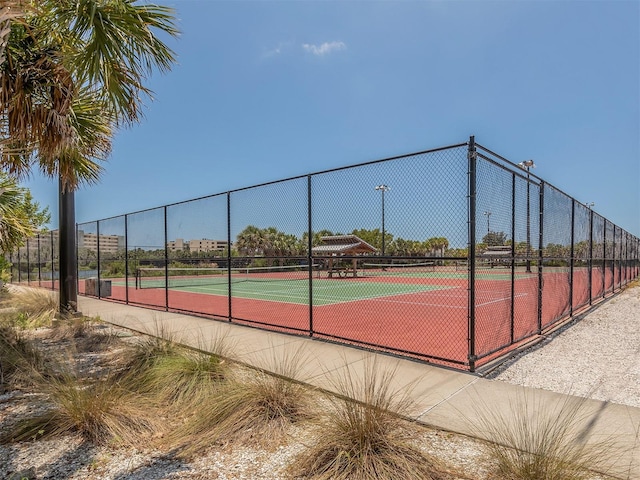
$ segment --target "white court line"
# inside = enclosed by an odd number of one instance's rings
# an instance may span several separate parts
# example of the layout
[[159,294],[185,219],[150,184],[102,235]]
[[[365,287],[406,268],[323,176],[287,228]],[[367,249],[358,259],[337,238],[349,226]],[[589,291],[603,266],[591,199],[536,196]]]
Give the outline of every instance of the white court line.
[[[332,302],[325,305],[314,305],[320,307],[363,301],[376,301],[380,302],[421,306],[426,306],[459,309],[465,309],[469,307],[466,305],[459,306],[455,305],[435,303],[427,303],[411,301],[393,300],[391,297],[402,295],[411,295],[419,293],[438,294],[439,298],[467,299],[467,290],[459,286],[449,288],[411,292],[403,292],[388,294],[383,294],[367,297],[362,297],[355,299],[351,297],[340,297],[335,295],[327,296],[322,296],[314,295],[314,300],[327,301]],[[299,302],[282,300],[273,300],[273,298],[280,298],[291,299],[292,296],[290,288],[283,294],[282,289],[265,291],[261,292],[257,295],[253,291],[245,289],[237,293],[251,293],[254,297],[239,297],[243,298],[299,305],[308,304],[308,296],[296,295],[295,297],[306,301]],[[483,303],[476,304],[476,308],[502,302],[509,301],[511,297],[499,297]],[[440,294],[438,292],[455,290],[460,289],[460,295]],[[530,295],[527,293],[516,294],[514,298],[524,297]],[[491,289],[475,292],[495,293]],[[197,287],[202,289],[207,294],[207,286]],[[264,295],[272,298],[261,298]],[[312,289],[315,293],[317,288]]]
[[[492,300],[491,301],[479,304],[476,304],[476,307],[479,307],[489,305],[496,303],[503,302],[507,300],[510,300],[511,297],[502,297],[504,298],[500,298]],[[528,296],[528,294],[526,293],[522,293],[520,294],[516,294],[513,299],[520,297]]]
[[[389,299],[382,297],[375,297],[368,300],[375,300],[379,302],[388,303],[421,306],[439,307],[443,308],[458,309],[467,309],[468,305],[456,305],[436,303],[429,303],[410,301],[405,301]],[[500,302],[509,301],[511,297],[500,297],[502,298],[495,299],[485,303],[477,304],[476,307],[481,307]],[[450,298],[467,298],[460,296],[447,296]],[[345,302],[337,302],[334,304],[341,303],[350,303],[356,300],[353,300]],[[520,294],[515,297],[527,296],[529,294]]]
[[[421,302],[403,301],[397,300],[386,299],[382,298],[372,299],[379,302],[396,304],[400,304],[420,306],[443,307],[457,309],[467,309],[466,305],[462,306],[458,306],[449,304],[425,303]],[[330,304],[325,306],[332,306]],[[343,303],[349,303],[348,301]]]

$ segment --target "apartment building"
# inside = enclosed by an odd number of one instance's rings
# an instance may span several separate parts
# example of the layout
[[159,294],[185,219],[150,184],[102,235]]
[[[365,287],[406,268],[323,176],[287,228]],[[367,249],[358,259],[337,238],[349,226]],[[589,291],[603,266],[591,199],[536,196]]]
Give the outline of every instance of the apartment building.
[[228,248],[228,241],[224,240],[201,239],[197,240],[185,240],[180,238],[168,242],[167,244],[169,251],[173,252],[187,250],[193,253],[223,251]]

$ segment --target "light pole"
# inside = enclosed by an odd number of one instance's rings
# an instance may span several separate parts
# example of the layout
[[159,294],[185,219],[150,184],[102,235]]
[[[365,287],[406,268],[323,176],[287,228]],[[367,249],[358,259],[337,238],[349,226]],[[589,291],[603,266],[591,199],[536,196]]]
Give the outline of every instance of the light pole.
[[385,192],[390,190],[390,187],[384,184],[382,184],[375,187],[375,191],[381,191],[382,209],[382,256],[386,255],[385,254],[385,197]]
[[492,213],[491,211],[486,211],[483,213],[487,218],[487,235],[491,234],[490,233],[490,217]]
[[531,242],[530,233],[530,172],[529,174],[530,168],[535,168],[534,160],[528,160],[518,163],[518,166],[527,170],[527,199],[526,230],[527,242],[526,251],[526,272],[529,273],[531,272],[530,247]]
[[595,202],[590,202],[586,204],[587,207],[590,211],[592,208],[595,204]]

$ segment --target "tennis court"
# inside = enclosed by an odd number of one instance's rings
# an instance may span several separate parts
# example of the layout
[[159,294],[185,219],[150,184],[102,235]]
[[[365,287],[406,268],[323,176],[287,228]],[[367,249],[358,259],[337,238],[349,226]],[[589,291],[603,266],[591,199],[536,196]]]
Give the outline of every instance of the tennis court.
[[[305,265],[284,267],[221,269],[141,269],[128,287],[128,302],[172,310],[191,312],[286,332],[299,333],[361,345],[379,346],[379,338],[385,338],[385,349],[448,364],[463,364],[468,361],[468,310],[469,306],[468,273],[466,265],[411,264],[407,265],[370,265],[359,268],[355,276],[328,276],[328,272],[317,266],[310,269]],[[516,271],[512,301],[512,273],[510,269],[478,269],[476,273],[476,316],[478,328],[477,345],[486,352],[531,334],[537,327],[538,274]],[[125,281],[114,281],[113,296],[125,295]]]
[[[91,272],[92,282],[79,279],[77,292],[139,306],[189,314],[300,335],[307,335],[414,357],[472,371],[525,342],[539,340],[549,330],[615,293],[639,275],[640,240],[582,203],[508,159],[476,143],[473,136],[463,143],[336,168],[236,189],[77,225],[77,272]],[[10,255],[13,282],[34,282],[56,290],[60,279],[59,235],[52,231],[31,240]],[[228,271],[181,271],[177,268],[231,267]],[[256,267],[278,267],[269,271],[247,270]],[[138,268],[157,269],[135,274]]]
[[[378,264],[364,265],[351,276],[332,276],[314,264],[311,269],[307,266],[251,267],[228,269],[210,268],[138,268],[136,274],[136,289],[156,289],[188,292],[207,295],[227,296],[230,286],[232,297],[278,302],[309,305],[309,279],[312,278],[313,305],[318,306],[377,299],[402,295],[430,292],[436,290],[460,288],[459,282],[466,283],[469,274],[454,267],[436,267],[432,263],[396,264],[382,266]],[[485,271],[478,273],[478,278],[499,281],[512,281],[510,272]],[[517,274],[521,278],[527,275]]]
[[[294,266],[290,267],[266,267],[238,268],[230,270],[198,268],[166,269],[142,268],[136,272],[136,287],[140,289],[159,289],[164,290],[166,286],[173,291],[180,291],[208,295],[227,296],[230,286],[232,296],[236,298],[309,305],[309,276],[312,280],[313,304],[317,306],[382,298],[448,288],[447,286],[429,282],[429,278],[434,276],[433,272],[420,271],[421,266],[412,266],[411,270],[399,271],[400,267],[393,268],[385,272],[378,268],[359,271],[360,275],[352,278],[330,277],[316,266],[309,270],[308,266]],[[410,281],[397,281],[400,277]],[[418,278],[422,281],[411,281]]]

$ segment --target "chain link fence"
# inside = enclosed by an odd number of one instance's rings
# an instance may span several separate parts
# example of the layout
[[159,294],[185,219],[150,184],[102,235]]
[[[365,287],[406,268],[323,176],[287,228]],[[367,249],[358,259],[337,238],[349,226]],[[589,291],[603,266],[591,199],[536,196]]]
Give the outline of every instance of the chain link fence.
[[[619,290],[640,274],[640,240],[533,174],[529,163],[515,164],[475,142],[473,136],[468,143],[306,175],[77,225],[78,293],[149,308],[186,313],[379,350],[472,371],[504,359],[512,351]],[[27,239],[25,246],[10,255],[13,281],[58,289],[58,231]]]

